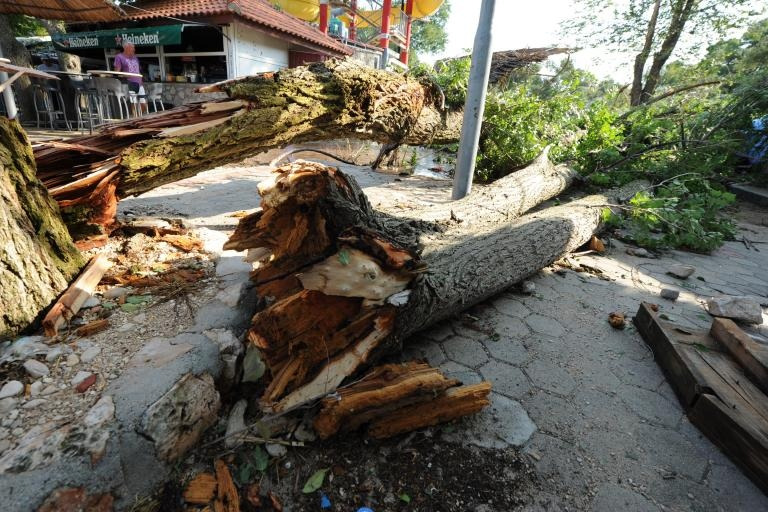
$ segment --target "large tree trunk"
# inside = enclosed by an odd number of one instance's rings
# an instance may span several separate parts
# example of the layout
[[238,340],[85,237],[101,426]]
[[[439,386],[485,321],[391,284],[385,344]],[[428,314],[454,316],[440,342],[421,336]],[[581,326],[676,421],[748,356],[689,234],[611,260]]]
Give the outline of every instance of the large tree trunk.
[[80,254],[74,246],[60,217],[58,206],[35,176],[35,164],[29,144],[23,131],[17,122],[0,117],[0,216],[0,339],[17,333],[34,323],[84,264]]
[[[480,189],[462,201],[451,203],[452,216],[444,207],[409,212],[409,217],[397,217],[373,210],[357,184],[337,170],[304,161],[279,168],[274,182],[260,184],[263,210],[243,219],[225,248],[249,249],[250,259],[259,263],[252,277],[269,306],[255,316],[247,339],[260,351],[270,371],[270,382],[261,400],[265,408],[279,413],[330,393],[347,377],[384,354],[398,348],[409,335],[500,292],[588,241],[600,224],[602,208],[637,189],[636,184],[623,191],[594,196],[512,220],[522,211],[502,207],[502,197],[515,198],[521,191],[514,179],[506,178],[493,185],[491,194]],[[529,206],[547,199],[558,187],[540,188],[530,191]]]
[[92,194],[100,187],[102,192],[108,183],[115,187],[118,198],[138,194],[260,152],[294,143],[345,137],[417,145],[457,141],[460,134],[460,114],[442,109],[442,94],[434,85],[401,75],[362,67],[353,63],[325,62],[202,87],[205,92],[224,91],[230,99],[186,106],[109,126],[97,134],[68,140],[68,144],[54,143],[42,145],[35,149],[40,178],[48,186],[67,215],[75,208],[81,218],[85,207],[91,210],[85,217],[105,218],[104,211],[94,211]]
[[[71,72],[81,72],[81,60],[79,56],[70,53],[59,51],[57,50],[58,61],[61,70]],[[52,38],[58,35],[66,34],[66,24],[60,20],[55,20],[37,19],[44,26],[48,33]]]

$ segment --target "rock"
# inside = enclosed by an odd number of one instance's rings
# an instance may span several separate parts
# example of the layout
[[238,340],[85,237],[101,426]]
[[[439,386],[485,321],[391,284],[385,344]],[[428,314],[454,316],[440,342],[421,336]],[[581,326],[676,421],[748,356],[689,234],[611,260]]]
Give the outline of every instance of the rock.
[[176,460],[197,442],[205,430],[216,422],[221,403],[219,394],[215,387],[213,378],[208,372],[198,376],[188,372],[173,387],[147,409],[141,419],[139,429],[141,433],[151,439],[154,443],[156,454],[160,459],[168,461]]
[[170,339],[164,338],[153,338],[143,346],[141,350],[135,354],[130,364],[132,366],[142,366],[151,365],[156,367],[160,367],[165,365],[194,348],[190,343],[178,343],[172,344]]
[[759,324],[763,323],[762,314],[762,309],[759,302],[752,297],[740,296],[724,296],[710,298],[707,302],[707,311],[714,316],[729,318],[741,321],[748,323]]
[[40,380],[36,381],[30,385],[30,395],[32,396],[36,396],[40,394],[43,388],[43,382]]
[[677,264],[670,266],[666,274],[668,274],[681,279],[686,279],[692,275],[695,271],[695,267],[689,265]]
[[35,399],[31,400],[23,405],[22,406],[23,409],[32,409],[44,404],[48,401],[47,400],[42,398],[37,398],[39,399]]
[[67,358],[65,364],[70,367],[76,366],[80,362],[80,358],[75,354],[70,354]]
[[73,387],[77,387],[78,386],[87,379],[91,377],[93,374],[92,372],[84,371],[78,371],[76,375],[72,378],[70,382]]
[[678,297],[680,292],[678,290],[674,290],[669,288],[662,288],[660,291],[660,296],[665,299],[673,301],[677,300]]
[[245,283],[240,282],[233,284],[218,292],[215,298],[232,308],[236,308],[240,300],[241,294]]
[[88,426],[98,426],[110,421],[114,418],[115,410],[113,399],[109,395],[105,395],[90,409],[83,419],[83,423]]
[[104,298],[109,299],[117,299],[128,294],[128,289],[118,286],[114,286],[116,287],[111,288],[103,293]]
[[257,382],[263,375],[266,369],[266,367],[262,360],[257,348],[249,344],[243,362],[243,373],[242,382]]
[[117,331],[122,332],[126,332],[131,331],[136,329],[136,325],[132,323],[128,322],[124,324],[117,328]]
[[294,433],[294,436],[297,441],[307,442],[311,442],[316,440],[316,435],[313,429],[303,422],[299,424]]
[[76,391],[79,393],[83,393],[89,389],[96,382],[97,378],[97,374],[92,374],[80,382],[76,387]]
[[642,258],[646,258],[650,257],[650,253],[645,249],[641,248],[629,248],[625,251],[629,254]]
[[284,457],[287,453],[287,449],[284,445],[271,443],[266,443],[265,448],[269,455],[273,457]]
[[43,363],[33,359],[28,359],[23,365],[25,369],[30,376],[34,378],[38,378],[47,376],[50,372],[49,368]]
[[228,417],[225,438],[225,447],[229,448],[233,448],[242,444],[242,436],[247,435],[247,431],[244,419],[244,417],[247,407],[247,400],[241,399],[233,405],[233,406]]
[[49,385],[39,393],[43,396],[47,396],[57,392],[58,388],[54,385]]
[[231,330],[227,329],[213,329],[209,330],[205,330],[203,334],[210,339],[218,344],[220,353],[223,354],[232,354],[239,355],[243,350],[243,344],[236,338]]
[[99,299],[95,296],[91,296],[85,301],[81,307],[82,308],[92,308],[97,306],[101,303]]
[[95,346],[89,348],[82,353],[80,357],[80,360],[85,363],[89,363],[98,356],[101,351],[101,347]]
[[51,349],[46,355],[46,361],[50,363],[54,363],[60,357],[63,355],[64,351],[63,347],[58,346]]
[[520,287],[522,293],[527,294],[529,295],[534,293],[536,288],[534,283],[531,281],[525,280],[521,283]]
[[141,323],[145,322],[147,317],[146,318],[146,313],[138,313],[140,314],[136,314],[132,319],[134,322]]
[[220,356],[223,364],[221,377],[222,385],[228,387],[234,384],[237,373],[237,362],[238,356],[233,354],[225,354]]
[[0,399],[0,414],[4,414],[14,409],[18,403],[17,399],[13,397],[9,397]]
[[0,399],[17,396],[23,392],[24,386],[22,382],[15,380],[13,380],[6,383],[0,390]]
[[11,344],[4,355],[11,359],[21,359],[48,352],[48,347],[42,342],[45,338],[41,336],[30,336],[28,337],[23,337],[18,339]]
[[[17,409],[13,409],[5,415],[2,421],[2,427],[8,427],[13,424],[18,417],[21,412]],[[7,429],[2,429],[6,432],[8,432]]]

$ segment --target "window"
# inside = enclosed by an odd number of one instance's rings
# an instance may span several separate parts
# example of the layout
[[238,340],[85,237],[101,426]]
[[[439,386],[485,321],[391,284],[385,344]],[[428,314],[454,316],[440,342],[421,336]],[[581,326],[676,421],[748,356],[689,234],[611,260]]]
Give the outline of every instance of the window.
[[166,81],[209,82],[216,82],[227,78],[227,65],[225,41],[221,27],[199,26],[191,26],[187,25],[182,32],[182,40],[180,45],[167,45],[163,47],[164,64]]

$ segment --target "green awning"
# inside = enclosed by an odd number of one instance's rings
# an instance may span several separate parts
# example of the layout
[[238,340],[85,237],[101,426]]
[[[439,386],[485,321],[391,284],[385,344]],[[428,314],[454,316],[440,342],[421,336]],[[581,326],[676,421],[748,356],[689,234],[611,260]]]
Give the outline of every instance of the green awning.
[[52,39],[56,47],[61,50],[74,49],[105,48],[116,48],[124,42],[131,42],[136,46],[172,45],[181,43],[181,35],[183,24],[162,26],[124,29],[115,29],[54,35]]

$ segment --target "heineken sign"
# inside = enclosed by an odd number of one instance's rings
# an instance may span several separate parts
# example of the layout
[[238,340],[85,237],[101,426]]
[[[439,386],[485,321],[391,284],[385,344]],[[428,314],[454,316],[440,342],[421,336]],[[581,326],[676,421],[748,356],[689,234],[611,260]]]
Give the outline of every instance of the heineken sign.
[[182,25],[169,25],[164,26],[124,29],[117,29],[53,35],[53,42],[60,49],[65,50],[69,49],[116,48],[127,42],[132,43],[136,46],[148,46],[181,44],[181,37]]

